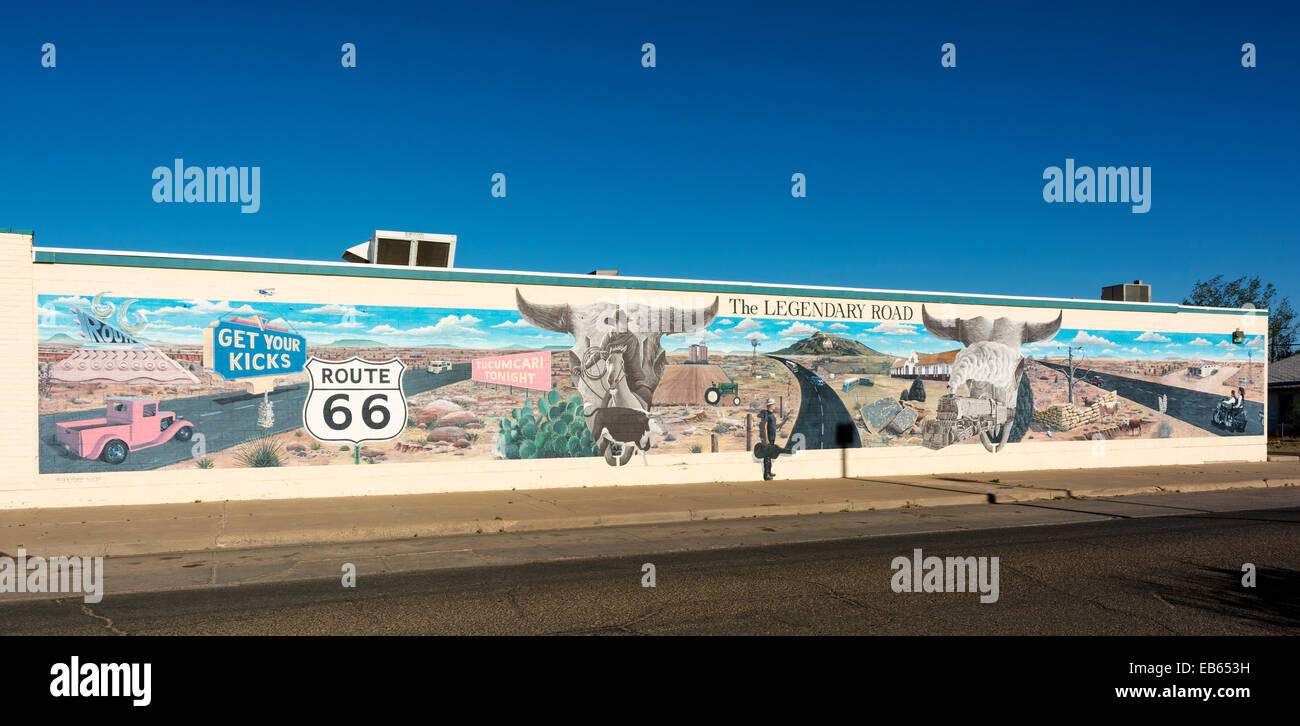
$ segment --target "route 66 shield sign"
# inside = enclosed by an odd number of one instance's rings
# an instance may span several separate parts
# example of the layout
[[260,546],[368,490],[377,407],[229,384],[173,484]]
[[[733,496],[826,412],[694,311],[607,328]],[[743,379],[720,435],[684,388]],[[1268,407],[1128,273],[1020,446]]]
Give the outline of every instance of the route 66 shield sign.
[[403,431],[407,422],[407,405],[401,386],[405,365],[398,359],[381,362],[364,361],[356,357],[340,362],[311,357],[303,368],[309,373],[309,391],[304,403],[303,422],[309,434],[321,441],[360,443],[393,439]]

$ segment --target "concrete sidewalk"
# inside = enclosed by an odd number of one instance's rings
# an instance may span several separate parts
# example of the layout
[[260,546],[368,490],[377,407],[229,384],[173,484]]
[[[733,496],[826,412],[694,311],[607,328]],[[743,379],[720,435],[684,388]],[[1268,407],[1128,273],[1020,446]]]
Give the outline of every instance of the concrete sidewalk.
[[390,540],[458,534],[481,534],[672,522],[1041,500],[1289,486],[1300,484],[1300,460],[1190,466],[1063,470],[910,477],[819,479],[744,483],[552,489],[370,497],[252,501],[0,511],[0,552],[12,555],[21,547],[34,556],[93,555],[116,556],[284,545]]

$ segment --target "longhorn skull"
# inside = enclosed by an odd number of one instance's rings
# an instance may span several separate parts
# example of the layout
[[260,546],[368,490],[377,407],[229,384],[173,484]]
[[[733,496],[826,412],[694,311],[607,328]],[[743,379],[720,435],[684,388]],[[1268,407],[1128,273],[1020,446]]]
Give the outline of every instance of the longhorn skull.
[[654,392],[664,371],[666,354],[661,345],[661,335],[699,331],[711,324],[719,309],[719,298],[706,307],[693,309],[632,303],[599,302],[581,306],[531,303],[516,289],[517,307],[524,320],[539,328],[574,335],[574,343],[569,353],[571,370],[575,385],[583,401],[583,413],[589,429],[598,442],[607,462],[613,465],[625,465],[637,448],[643,451],[649,448],[649,412]]
[[1008,441],[1018,401],[1018,387],[1025,368],[1025,361],[1019,350],[1022,345],[1049,339],[1059,331],[1064,313],[1058,313],[1057,319],[1046,322],[1026,322],[1003,317],[992,319],[982,316],[964,319],[942,319],[932,317],[923,305],[922,318],[926,329],[938,338],[962,342],[966,347],[959,351],[953,363],[947,393],[955,395],[960,385],[965,384],[971,397],[993,399],[1008,409],[1007,424],[1002,426],[1000,441],[995,445],[986,431],[980,433],[981,442],[989,452],[999,451]]

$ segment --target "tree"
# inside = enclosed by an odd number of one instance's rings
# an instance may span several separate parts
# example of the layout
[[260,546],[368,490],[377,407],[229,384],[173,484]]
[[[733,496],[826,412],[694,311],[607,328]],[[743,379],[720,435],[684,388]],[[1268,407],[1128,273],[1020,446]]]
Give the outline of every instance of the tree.
[[1279,304],[1276,289],[1272,283],[1264,284],[1258,276],[1248,278],[1244,276],[1227,282],[1221,274],[1207,280],[1199,280],[1195,283],[1190,296],[1183,301],[1184,305],[1215,307],[1241,308],[1250,305],[1257,309],[1268,310],[1269,361],[1273,361],[1289,356],[1298,341],[1296,314],[1287,297],[1282,297]]
[[908,397],[908,400],[922,402],[926,401],[926,393],[922,379],[918,377],[919,378],[914,379],[911,385]]

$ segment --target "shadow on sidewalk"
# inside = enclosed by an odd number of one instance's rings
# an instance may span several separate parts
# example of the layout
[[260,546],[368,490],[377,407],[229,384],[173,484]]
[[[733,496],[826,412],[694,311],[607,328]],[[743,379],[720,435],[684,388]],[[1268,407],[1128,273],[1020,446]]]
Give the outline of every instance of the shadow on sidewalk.
[[[845,479],[870,483],[878,483],[935,491],[948,492],[962,494],[984,494],[979,492],[973,492],[967,489],[960,489],[929,485],[906,481],[899,481],[881,478],[872,478],[856,476],[857,477],[844,477]],[[996,503],[992,494],[985,494],[988,499],[989,503]]]

